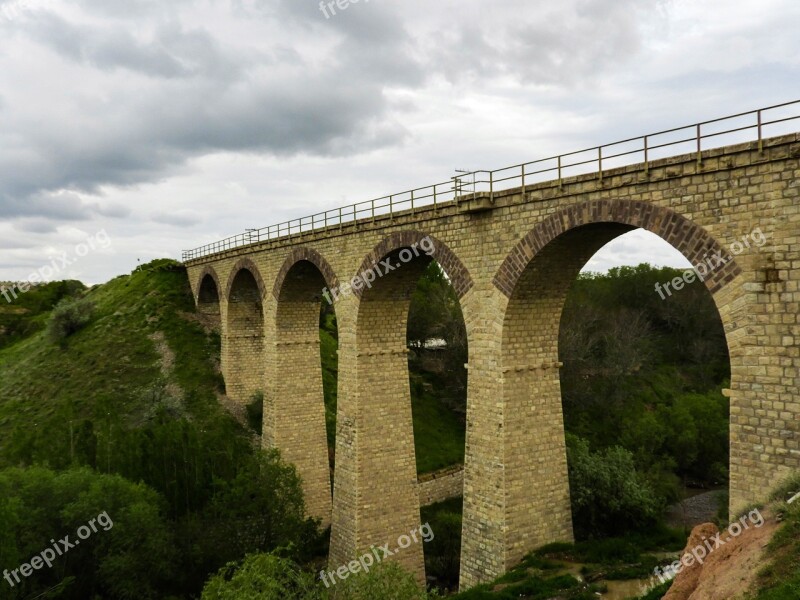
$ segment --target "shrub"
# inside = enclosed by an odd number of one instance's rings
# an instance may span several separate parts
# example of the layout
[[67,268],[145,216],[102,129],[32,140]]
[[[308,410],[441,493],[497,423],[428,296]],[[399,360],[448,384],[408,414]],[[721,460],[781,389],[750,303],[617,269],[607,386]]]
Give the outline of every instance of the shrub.
[[425,600],[429,597],[425,590],[418,584],[413,575],[406,571],[395,562],[384,562],[379,564],[368,573],[359,573],[339,582],[329,590],[329,599],[334,600]]
[[146,272],[152,273],[165,272],[179,272],[185,270],[185,267],[179,262],[172,259],[168,259],[156,259],[148,263],[140,265],[133,270],[131,274]]
[[65,339],[78,331],[87,325],[90,321],[94,313],[94,304],[84,298],[77,299],[69,298],[63,298],[56,306],[53,310],[48,325],[48,335],[54,341],[60,341]]
[[618,534],[625,531],[635,531],[655,524],[662,508],[652,488],[643,475],[636,470],[633,454],[621,447],[613,447],[600,452],[592,452],[587,441],[575,436],[568,436],[569,475],[573,517],[576,533],[582,537],[591,537]]
[[282,600],[286,598],[301,600],[323,600],[323,595],[313,576],[304,572],[292,561],[271,553],[249,555],[241,564],[231,563],[222,569],[207,582],[202,594],[202,600]]
[[277,450],[258,452],[257,458],[241,465],[239,473],[230,481],[218,481],[214,495],[202,513],[202,531],[196,531],[192,534],[195,539],[195,549],[205,564],[213,565],[210,571],[248,554],[268,552],[291,546],[291,558],[301,561],[308,560],[320,543],[319,522],[306,517],[301,483],[294,466],[282,461]]
[[436,535],[426,546],[424,551],[427,575],[435,580],[437,587],[456,590],[458,586],[460,566],[460,560],[462,525],[461,506],[458,513],[444,509],[437,511],[434,515],[431,523]]

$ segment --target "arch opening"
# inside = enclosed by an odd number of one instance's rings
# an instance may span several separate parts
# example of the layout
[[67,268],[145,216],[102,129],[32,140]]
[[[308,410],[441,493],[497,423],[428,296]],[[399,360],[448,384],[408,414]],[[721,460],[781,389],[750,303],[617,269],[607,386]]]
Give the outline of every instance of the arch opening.
[[412,295],[407,329],[408,363],[416,460],[420,488],[421,522],[429,525],[435,533],[433,540],[423,545],[427,582],[443,591],[457,591],[460,565],[461,519],[463,508],[463,467],[465,455],[468,345],[465,319],[456,289],[440,264],[433,259],[423,272]]
[[211,328],[218,332],[221,326],[221,316],[220,293],[217,281],[214,275],[208,273],[203,276],[199,287],[197,305],[197,310]]
[[279,448],[284,458],[295,465],[302,480],[308,514],[321,520],[324,527],[331,523],[331,488],[334,459],[333,447],[336,404],[336,376],[337,368],[336,343],[338,332],[335,310],[322,296],[329,283],[318,265],[302,258],[286,266],[276,287],[275,343],[268,359],[273,365],[265,406],[263,442],[265,446]]
[[232,276],[229,286],[227,306],[227,331],[223,341],[223,373],[225,377],[227,394],[236,404],[245,405],[253,402],[259,394],[263,393],[263,383],[264,367],[263,359],[264,339],[264,320],[262,286],[260,282],[260,276],[253,266],[239,268]]
[[[604,221],[574,226],[547,239],[521,270],[510,292],[502,326],[501,358],[507,445],[516,449],[506,454],[505,469],[509,502],[506,508],[508,567],[518,563],[532,549],[551,542],[623,533],[627,522],[643,528],[663,519],[662,508],[682,493],[677,481],[701,473],[710,484],[727,478],[729,412],[723,390],[730,387],[731,366],[720,311],[711,294],[725,284],[724,279],[680,285],[680,292],[663,298],[655,285],[685,272],[644,266],[616,269],[605,275],[578,275],[585,264],[611,241],[638,228],[629,222]],[[626,498],[607,498],[586,482],[595,476],[589,465],[600,462],[618,469],[624,464],[649,500],[616,513],[603,507]],[[676,247],[688,259],[695,257],[696,248],[714,248],[716,243],[708,236]],[[522,494],[522,482],[536,485],[536,494]],[[532,523],[530,514],[548,514],[548,518]]]

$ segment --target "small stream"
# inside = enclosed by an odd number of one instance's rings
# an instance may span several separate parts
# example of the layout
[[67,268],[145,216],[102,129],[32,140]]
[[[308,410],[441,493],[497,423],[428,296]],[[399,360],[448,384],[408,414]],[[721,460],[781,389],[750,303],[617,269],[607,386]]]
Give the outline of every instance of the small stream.
[[[653,576],[649,578],[625,580],[608,580],[602,579],[591,582],[607,586],[607,591],[598,597],[604,600],[627,600],[631,598],[635,598],[646,593],[651,588],[660,583],[657,577]],[[584,577],[582,571],[587,565],[580,563],[565,562],[563,568],[558,570],[556,574],[559,575],[567,574],[571,575],[580,581],[584,581]],[[673,557],[678,553],[662,552],[664,553],[652,553],[659,557]]]

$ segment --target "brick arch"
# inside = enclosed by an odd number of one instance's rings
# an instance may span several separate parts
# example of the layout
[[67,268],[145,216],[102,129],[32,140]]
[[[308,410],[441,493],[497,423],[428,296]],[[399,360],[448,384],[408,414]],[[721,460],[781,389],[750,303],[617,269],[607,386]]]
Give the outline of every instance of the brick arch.
[[618,223],[647,230],[659,236],[678,250],[693,264],[697,264],[703,256],[718,254],[728,258],[728,262],[714,269],[705,279],[705,284],[713,295],[742,272],[740,267],[706,230],[674,211],[642,201],[614,200],[599,200],[585,202],[561,209],[538,224],[519,242],[506,258],[494,278],[493,283],[503,294],[510,298],[519,280],[530,261],[548,244],[563,233],[580,226],[599,223]]
[[244,269],[250,271],[256,281],[259,291],[259,295],[262,299],[266,297],[266,289],[260,271],[255,263],[249,258],[245,257],[238,260],[233,267],[228,278],[225,290],[225,300],[229,302],[232,287],[238,272]]
[[[378,262],[394,251],[418,243],[427,238],[433,242],[434,250],[431,255],[444,270],[460,300],[473,286],[473,281],[468,271],[456,254],[445,244],[432,236],[413,230],[407,230],[394,233],[384,239],[366,256],[358,270],[359,276],[375,266]],[[363,288],[357,289],[353,288],[353,294],[360,298],[363,292]]]
[[197,279],[196,289],[194,291],[195,299],[196,303],[199,302],[200,293],[203,282],[206,276],[210,276],[213,280],[216,286],[218,295],[219,295],[221,300],[222,289],[219,277],[215,269],[211,265],[206,265],[201,271]]
[[311,248],[303,247],[294,248],[287,257],[278,273],[272,292],[274,297],[278,300],[286,278],[289,272],[295,264],[301,261],[306,261],[315,265],[322,275],[327,285],[328,289],[337,289],[339,285],[338,279],[333,269],[324,257],[317,251]]

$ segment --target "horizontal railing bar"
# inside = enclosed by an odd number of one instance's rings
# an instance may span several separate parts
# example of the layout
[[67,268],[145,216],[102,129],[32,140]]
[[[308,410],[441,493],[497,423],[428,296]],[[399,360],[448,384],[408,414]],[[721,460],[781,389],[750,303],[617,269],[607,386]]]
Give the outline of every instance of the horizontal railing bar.
[[[393,214],[396,207],[409,204],[413,207],[436,206],[444,202],[455,201],[458,196],[479,193],[478,187],[487,187],[490,193],[496,190],[497,185],[510,181],[528,178],[545,173],[556,172],[560,174],[572,168],[596,163],[600,169],[599,156],[605,161],[641,153],[647,153],[657,150],[758,128],[760,141],[763,127],[800,119],[800,114],[764,121],[764,114],[770,111],[800,104],[800,100],[794,100],[762,108],[699,122],[695,124],[666,129],[643,136],[632,137],[606,144],[492,170],[480,170],[462,174],[447,181],[417,188],[353,204],[343,208],[331,209],[229,237],[200,247],[182,252],[185,261],[241,246],[284,237],[358,221],[364,213],[372,216],[374,211],[389,210],[374,215],[380,217]],[[757,117],[759,122],[715,132],[701,133],[702,126],[729,121],[749,116]],[[694,136],[653,144],[656,137],[691,129],[696,132]],[[638,141],[643,142],[643,147],[606,155],[603,150]],[[589,159],[565,164],[563,159],[589,153],[601,153]],[[559,161],[557,166],[531,171],[526,168],[550,161]],[[504,177],[496,176],[506,171],[521,171]],[[438,191],[443,185],[446,192]],[[424,202],[432,197],[432,202]]]
[[723,135],[734,133],[751,129],[755,129],[759,126],[755,123],[754,125],[750,125],[732,129],[718,132],[714,132],[702,135],[700,139],[708,139],[713,137],[717,137]]
[[696,142],[696,136],[691,138],[686,138],[679,140],[656,145],[650,145],[648,142],[648,151],[650,151],[661,148],[692,142]]
[[764,126],[785,122],[787,121],[800,119],[800,115],[797,116],[787,117],[770,121],[762,122],[762,126]]
[[621,152],[616,154],[606,155],[604,152],[603,157],[603,161],[615,158],[632,154],[644,153],[644,148],[638,148],[640,149],[630,150],[625,152]]

